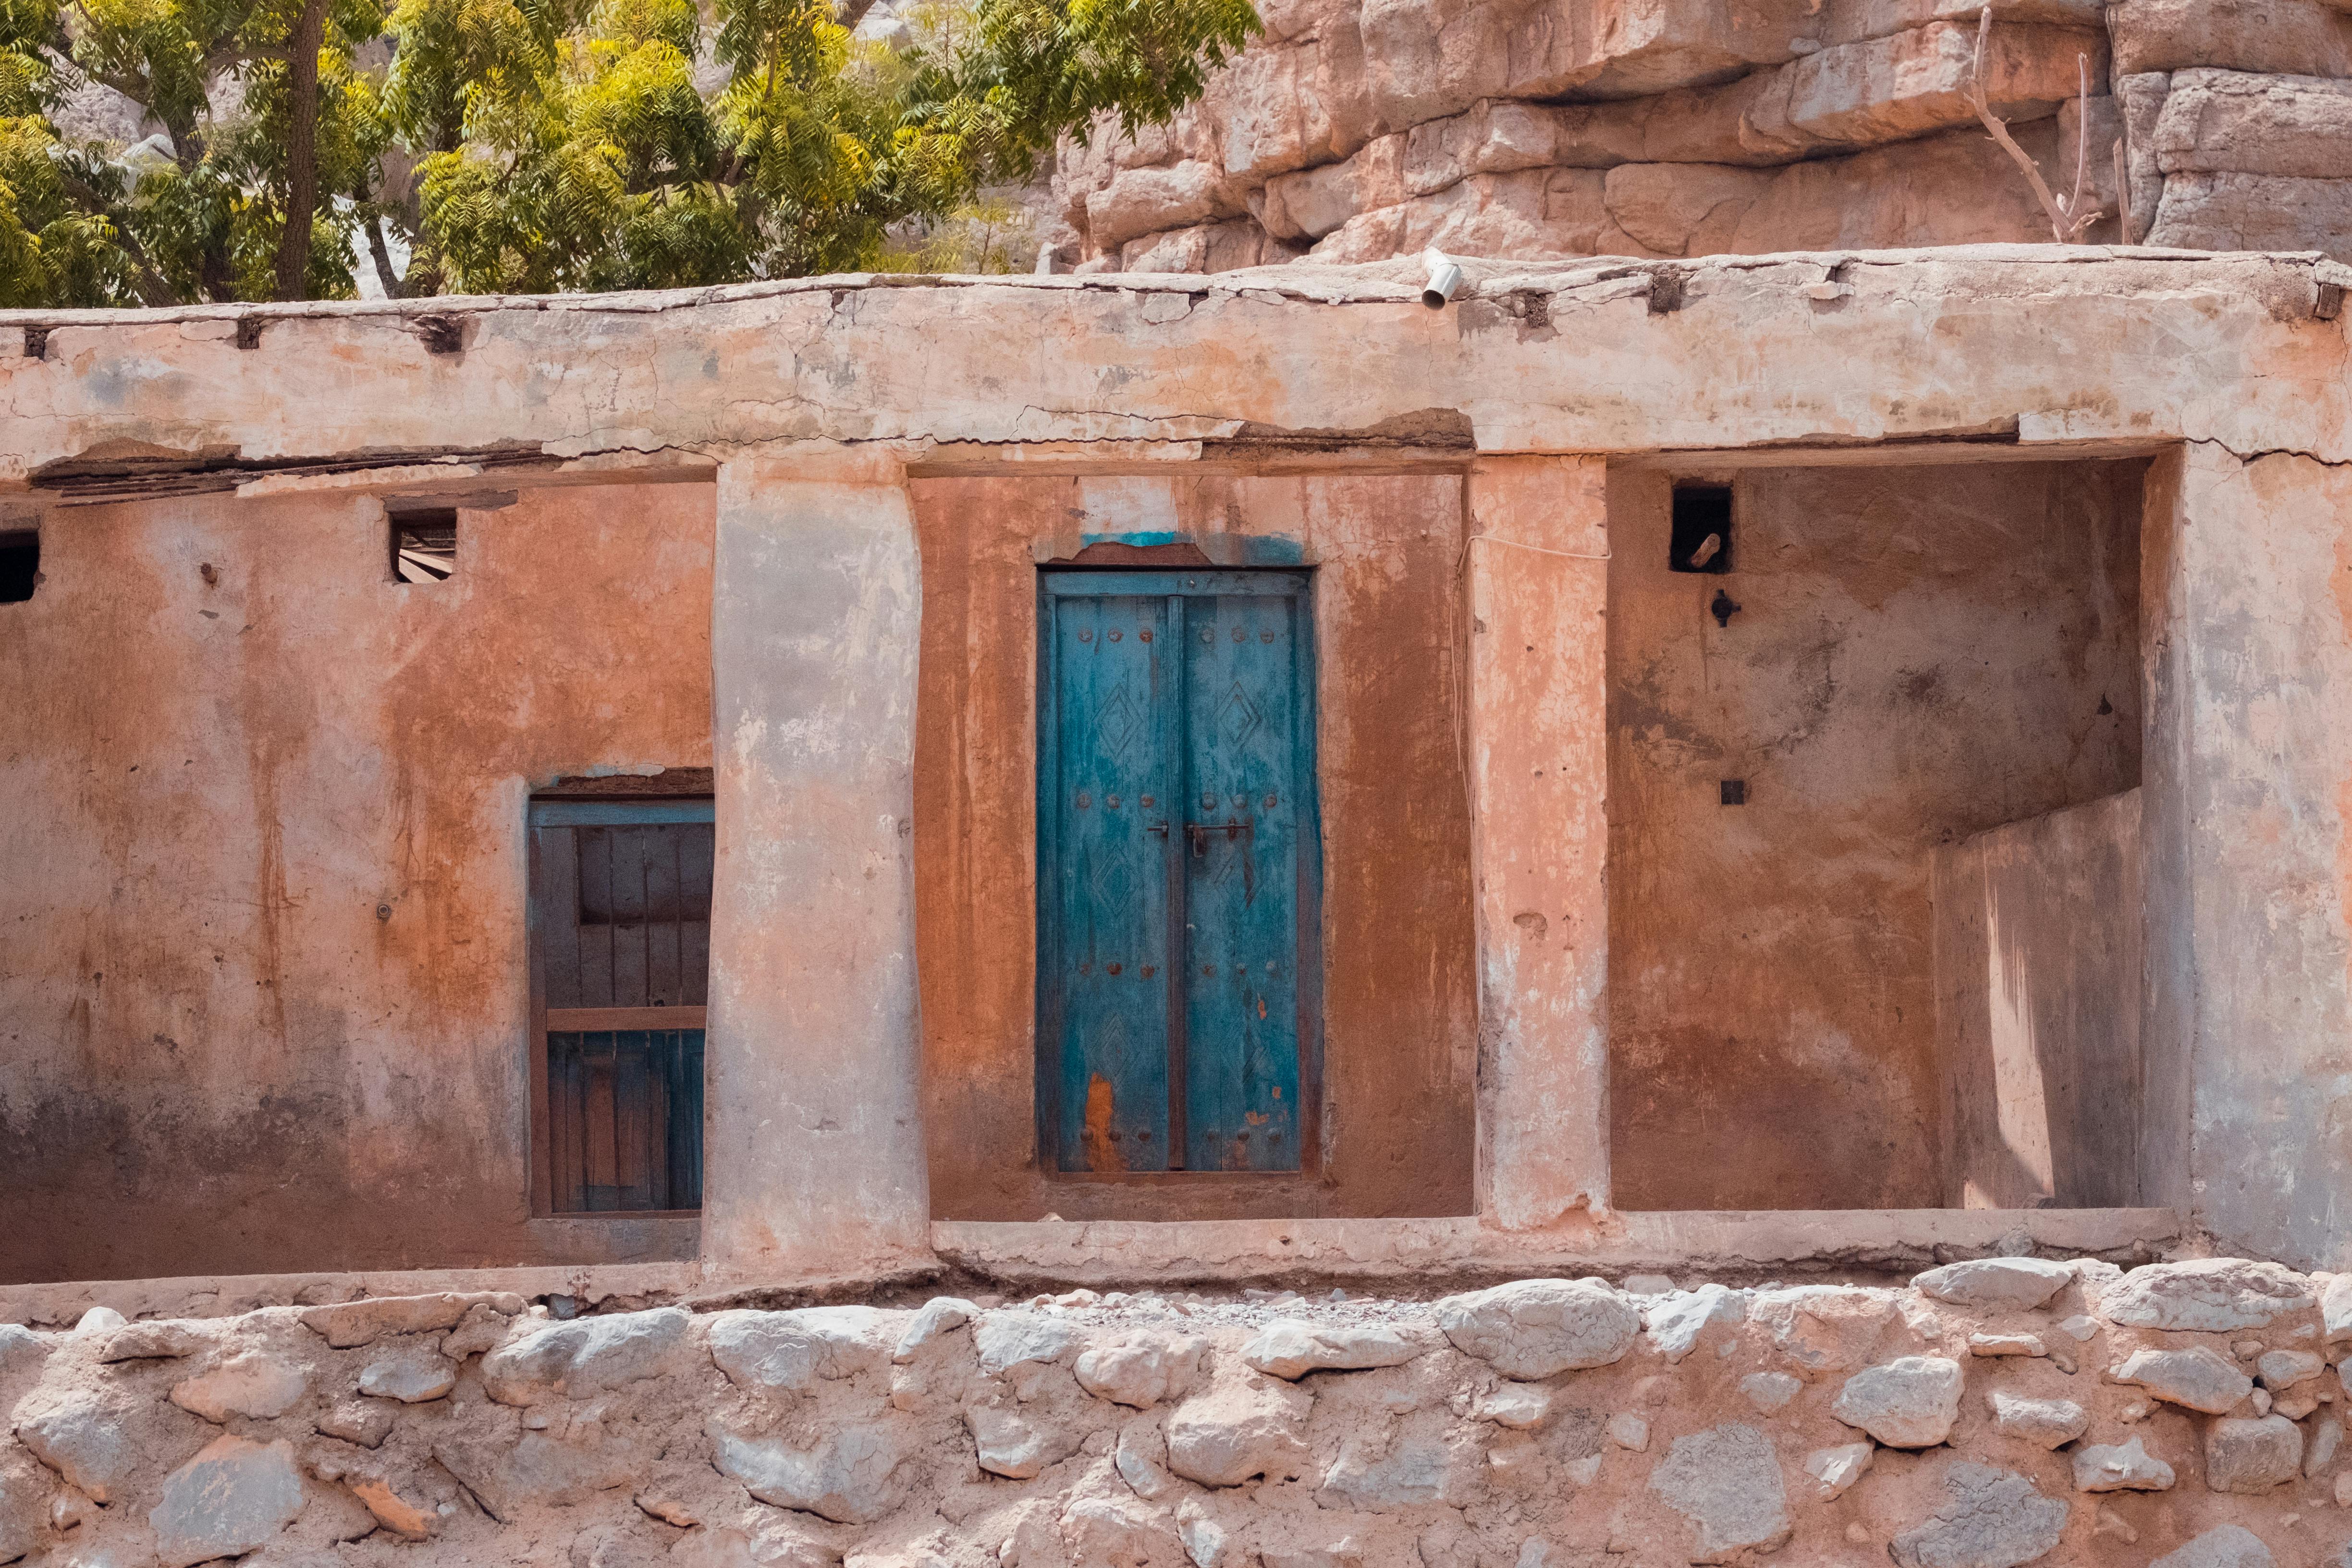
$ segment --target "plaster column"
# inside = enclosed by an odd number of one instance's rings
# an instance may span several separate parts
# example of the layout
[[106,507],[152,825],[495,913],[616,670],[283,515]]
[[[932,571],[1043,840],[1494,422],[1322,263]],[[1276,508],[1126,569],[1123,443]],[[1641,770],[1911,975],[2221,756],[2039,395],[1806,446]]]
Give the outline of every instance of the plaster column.
[[919,557],[904,478],[896,462],[730,460],[719,470],[713,626],[716,855],[711,936],[702,1249],[707,1272],[720,1280],[856,1275],[929,1258],[929,1204],[920,1096],[910,822],[919,607]]
[[2341,1271],[2352,1261],[2352,468],[2284,452],[2242,460],[2215,442],[2189,442],[2152,467],[2143,551],[2142,644],[2151,682],[2143,767],[2148,930],[2144,1080],[2147,1085],[2142,1202],[2179,1204],[2213,1234],[2220,1252]]
[[1491,458],[1475,462],[1468,479],[1469,756],[1479,1002],[1477,1192],[1481,1218],[1504,1229],[1557,1226],[1580,1210],[1605,1210],[1609,1194],[1608,1055],[1603,989],[1606,966],[1606,465],[1599,458]]

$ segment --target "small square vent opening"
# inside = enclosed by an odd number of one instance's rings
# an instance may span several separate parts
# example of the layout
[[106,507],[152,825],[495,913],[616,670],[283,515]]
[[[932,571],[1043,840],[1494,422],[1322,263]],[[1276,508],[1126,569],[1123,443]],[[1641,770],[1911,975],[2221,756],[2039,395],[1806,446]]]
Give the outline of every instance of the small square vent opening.
[[390,516],[391,561],[394,581],[413,584],[426,584],[443,581],[453,575],[456,567],[457,513],[454,508],[397,511]]

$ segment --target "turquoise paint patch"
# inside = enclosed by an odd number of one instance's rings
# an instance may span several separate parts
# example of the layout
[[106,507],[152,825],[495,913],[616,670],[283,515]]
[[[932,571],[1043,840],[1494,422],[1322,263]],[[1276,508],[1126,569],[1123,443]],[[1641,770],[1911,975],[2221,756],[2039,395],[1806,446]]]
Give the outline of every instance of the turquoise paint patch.
[[1248,535],[1219,533],[1194,535],[1174,531],[1148,531],[1119,533],[1083,533],[1082,544],[1111,543],[1140,548],[1177,544],[1193,544],[1217,564],[1229,566],[1294,567],[1308,563],[1302,542],[1279,535]]

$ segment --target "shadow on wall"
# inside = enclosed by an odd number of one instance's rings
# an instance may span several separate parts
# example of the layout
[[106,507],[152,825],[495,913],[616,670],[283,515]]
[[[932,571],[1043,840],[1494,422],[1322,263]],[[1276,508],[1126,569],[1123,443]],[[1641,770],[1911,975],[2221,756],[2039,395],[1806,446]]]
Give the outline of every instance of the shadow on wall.
[[1945,1073],[1948,1205],[1981,1208],[2135,1206],[2141,1202],[2141,984],[2144,936],[2140,865],[2140,795],[2137,790],[1990,831],[1935,853],[1933,872],[1938,1054]]

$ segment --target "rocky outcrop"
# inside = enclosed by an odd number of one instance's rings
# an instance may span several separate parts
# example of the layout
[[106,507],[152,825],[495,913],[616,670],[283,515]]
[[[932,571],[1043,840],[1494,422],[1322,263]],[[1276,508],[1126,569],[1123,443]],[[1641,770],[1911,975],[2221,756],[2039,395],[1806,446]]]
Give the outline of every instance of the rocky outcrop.
[[[1293,259],[1374,260],[1428,248],[1520,258],[1598,255],[1649,257],[2050,239],[2050,226],[2021,172],[1983,134],[1969,100],[1980,0],[1264,0],[1265,33],[1175,121],[1124,138],[1110,125],[1059,150],[1047,263],[1062,270],[1215,271]],[[2352,11],[2329,0],[1996,0],[1987,94],[2062,192],[2082,162],[2105,218],[2086,237],[2213,248],[2323,249],[2352,258]],[[2117,192],[2117,147],[2128,153],[2124,191]]]
[[[517,1298],[415,1298],[194,1321],[100,1322],[89,1332],[0,1334],[15,1399],[0,1445],[0,1561],[173,1568],[253,1553],[252,1561],[832,1568],[1307,1568],[1706,1563],[1892,1561],[1948,1568],[2130,1558],[2190,1565],[2334,1561],[2352,1534],[2352,1470],[2339,1464],[2346,1337],[2333,1279],[2231,1261],[2117,1271],[2088,1261],[2001,1259],[1947,1266],[1904,1288],[1845,1285],[1632,1291],[1601,1279],[1521,1281],[1433,1302],[1113,1294],[697,1313],[672,1307],[562,1320]],[[2076,1345],[2079,1356],[1981,1353],[1985,1342]]]

